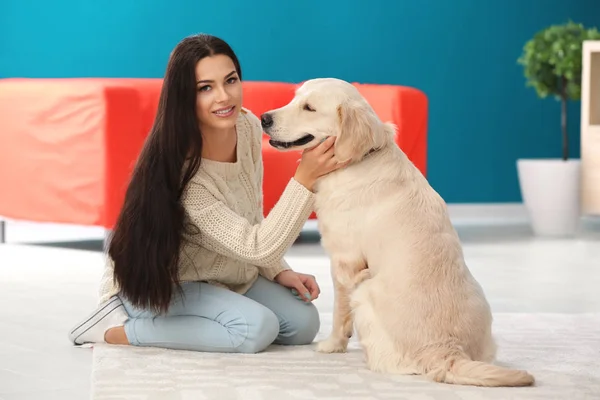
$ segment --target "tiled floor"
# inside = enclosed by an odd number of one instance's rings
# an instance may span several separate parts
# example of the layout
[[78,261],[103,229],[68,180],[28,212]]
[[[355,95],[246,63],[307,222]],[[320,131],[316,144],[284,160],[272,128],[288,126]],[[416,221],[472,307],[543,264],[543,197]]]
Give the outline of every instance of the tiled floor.
[[[66,338],[67,331],[80,317],[88,313],[96,304],[96,287],[102,266],[101,243],[97,240],[102,234],[100,230],[91,231],[74,228],[70,231],[63,227],[13,225],[8,232],[8,244],[0,245],[0,400],[49,399],[89,399],[92,351],[71,346]],[[465,246],[465,255],[474,275],[481,283],[495,312],[550,312],[563,313],[600,312],[600,230],[587,231],[578,238],[570,240],[535,239],[525,225],[473,226],[463,219],[457,226]],[[329,279],[327,260],[318,244],[310,241],[314,236],[309,234],[290,250],[288,259],[293,268],[315,274],[319,280]],[[68,240],[83,236],[91,240],[81,243],[74,243],[69,250],[50,243],[55,240]],[[331,309],[332,293],[323,293],[316,306],[323,310]],[[45,242],[49,245],[37,246],[21,244],[21,242]]]

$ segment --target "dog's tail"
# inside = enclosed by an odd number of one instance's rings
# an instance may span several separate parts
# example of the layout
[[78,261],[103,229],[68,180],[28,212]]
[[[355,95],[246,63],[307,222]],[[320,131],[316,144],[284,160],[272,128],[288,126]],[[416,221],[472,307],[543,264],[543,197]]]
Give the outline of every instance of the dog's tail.
[[444,383],[491,387],[513,387],[530,386],[535,383],[534,377],[526,371],[507,368],[480,361],[474,361],[470,359],[464,353],[460,353],[445,359],[438,364],[430,368],[427,375],[435,381]]

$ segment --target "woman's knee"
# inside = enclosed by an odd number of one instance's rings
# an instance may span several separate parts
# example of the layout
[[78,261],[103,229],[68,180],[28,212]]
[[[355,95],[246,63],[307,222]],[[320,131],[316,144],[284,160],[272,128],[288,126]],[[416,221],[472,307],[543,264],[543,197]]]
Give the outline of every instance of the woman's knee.
[[238,352],[245,353],[256,353],[261,352],[274,342],[279,334],[280,326],[278,318],[272,311],[265,307],[259,307],[258,310],[251,315],[246,316],[247,322],[247,330],[245,338],[242,342],[236,349]]
[[305,345],[313,342],[320,329],[320,318],[318,310],[312,303],[307,304],[300,304],[291,316],[290,320],[284,323],[284,328],[280,334],[279,343],[287,345]]

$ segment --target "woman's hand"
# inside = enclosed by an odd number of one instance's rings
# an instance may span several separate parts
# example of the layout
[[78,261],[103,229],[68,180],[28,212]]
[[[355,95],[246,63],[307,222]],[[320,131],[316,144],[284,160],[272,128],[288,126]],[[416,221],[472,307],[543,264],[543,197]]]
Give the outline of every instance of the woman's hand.
[[293,293],[298,295],[301,299],[307,302],[315,300],[320,295],[320,289],[314,277],[315,276],[300,273],[290,270],[284,270],[277,275],[274,280],[279,284],[285,287],[292,289]]
[[350,162],[338,163],[334,156],[334,143],[336,138],[331,136],[317,146],[303,151],[301,160],[294,176],[294,179],[311,191],[315,182],[318,178],[342,167]]

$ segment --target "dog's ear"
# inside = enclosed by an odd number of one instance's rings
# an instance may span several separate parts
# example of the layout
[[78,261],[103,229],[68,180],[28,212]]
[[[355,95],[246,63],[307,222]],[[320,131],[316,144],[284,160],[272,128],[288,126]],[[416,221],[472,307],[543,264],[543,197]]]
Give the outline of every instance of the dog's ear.
[[339,124],[339,130],[335,145],[335,156],[338,162],[344,162],[350,160],[354,161],[359,159],[380,142],[381,130],[379,122],[374,112],[367,107],[356,101],[351,101],[341,104],[337,109]]

